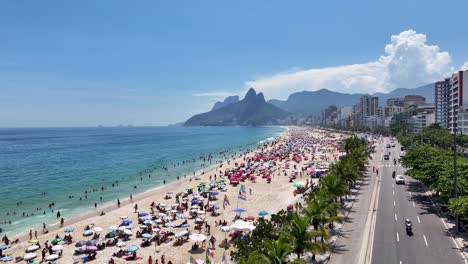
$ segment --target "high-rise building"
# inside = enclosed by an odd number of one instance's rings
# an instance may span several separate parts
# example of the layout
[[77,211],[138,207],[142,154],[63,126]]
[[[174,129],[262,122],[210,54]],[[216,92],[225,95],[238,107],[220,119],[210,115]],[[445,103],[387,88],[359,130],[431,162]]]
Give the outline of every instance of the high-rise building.
[[390,98],[388,99],[387,100],[387,106],[391,107],[392,106],[399,107],[403,107],[403,102],[402,98]]
[[403,97],[403,105],[405,108],[409,108],[413,106],[416,106],[425,104],[425,97],[418,95],[408,95]]
[[376,115],[378,106],[378,97],[366,96],[361,96],[360,101],[360,106],[361,114],[363,118],[372,116]]
[[466,108],[468,107],[468,91],[464,91],[464,86],[468,86],[468,85],[464,85],[465,80],[468,80],[468,70],[455,72],[450,79],[450,96],[451,96],[448,109],[449,115],[449,127],[451,132],[457,132],[458,123],[462,126],[459,132],[463,133],[465,121],[468,121],[468,115],[463,114],[459,116],[459,111],[466,112]]
[[435,83],[434,87],[435,93],[435,117],[436,121],[440,126],[445,128],[449,128],[449,104],[451,96],[450,93],[450,78],[446,78],[444,81],[440,81]]

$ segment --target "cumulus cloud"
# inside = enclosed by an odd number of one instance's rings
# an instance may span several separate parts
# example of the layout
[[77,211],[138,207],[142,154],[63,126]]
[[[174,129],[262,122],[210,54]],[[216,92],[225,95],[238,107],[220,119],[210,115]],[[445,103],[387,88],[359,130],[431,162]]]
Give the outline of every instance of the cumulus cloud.
[[354,64],[323,68],[298,70],[286,73],[279,73],[271,76],[261,77],[245,83],[246,87],[253,87],[257,90],[265,93],[266,97],[284,99],[291,93],[305,90],[317,90],[322,88],[349,93],[366,93],[383,92],[402,87],[411,88],[441,79],[450,75],[454,70],[449,53],[440,50],[438,46],[426,44],[426,35],[412,30],[406,30],[397,35],[391,36],[391,42],[385,46],[385,53],[374,61],[361,64]]
[[460,69],[461,70],[468,70],[468,60],[467,63],[466,61]]

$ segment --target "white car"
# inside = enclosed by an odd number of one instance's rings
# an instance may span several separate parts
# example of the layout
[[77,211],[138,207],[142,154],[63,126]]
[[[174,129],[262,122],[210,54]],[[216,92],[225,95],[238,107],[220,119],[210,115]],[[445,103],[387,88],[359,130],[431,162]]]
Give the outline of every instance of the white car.
[[397,175],[395,180],[396,184],[405,184],[405,177],[402,175]]

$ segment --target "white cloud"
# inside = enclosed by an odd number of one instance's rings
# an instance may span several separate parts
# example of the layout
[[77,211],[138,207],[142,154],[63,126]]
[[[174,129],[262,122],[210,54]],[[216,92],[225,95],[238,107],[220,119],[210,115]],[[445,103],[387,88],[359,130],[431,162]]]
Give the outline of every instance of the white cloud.
[[208,92],[204,92],[196,93],[192,94],[192,96],[199,97],[207,97],[220,98],[224,98],[229,96],[238,95],[236,94],[231,92],[221,91],[212,91]]
[[462,70],[468,70],[468,60],[467,63],[466,61],[460,69],[460,70],[464,71]]
[[441,51],[438,46],[426,44],[426,35],[418,33],[413,30],[406,30],[397,35],[393,35],[389,44],[385,46],[385,54],[375,61],[361,64],[354,64],[323,68],[299,70],[292,72],[276,74],[272,76],[258,78],[245,83],[247,87],[252,87],[264,93],[269,98],[285,99],[290,93],[306,90],[317,90],[322,88],[349,93],[367,93],[382,92],[401,87],[411,88],[441,79],[450,75],[454,70],[449,53]]

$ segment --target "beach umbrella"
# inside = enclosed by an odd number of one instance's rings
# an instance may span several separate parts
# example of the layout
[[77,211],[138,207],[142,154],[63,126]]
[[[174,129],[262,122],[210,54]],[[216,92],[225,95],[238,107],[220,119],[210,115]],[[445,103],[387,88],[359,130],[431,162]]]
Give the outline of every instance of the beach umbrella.
[[140,217],[148,216],[149,214],[145,212],[142,212],[137,215]]
[[166,234],[169,232],[167,230],[161,229],[156,232],[159,234]]
[[195,222],[200,223],[204,222],[204,220],[200,218],[196,218],[195,221]]
[[298,188],[299,187],[303,186],[303,183],[297,182],[298,183],[294,183],[293,186],[294,187]]
[[95,227],[94,226],[93,231],[98,233],[103,231],[104,230],[100,227]]
[[8,262],[13,260],[13,257],[9,256],[5,256],[5,257],[0,258],[0,261],[4,262]]
[[127,250],[129,252],[134,252],[138,250],[139,248],[139,247],[135,245],[132,245],[128,247]]
[[52,247],[52,251],[58,251],[63,250],[64,247],[61,245],[56,245]]
[[125,247],[126,245],[126,243],[124,242],[119,242],[115,245],[117,245],[117,247]]
[[97,249],[97,247],[95,246],[87,246],[86,249],[88,251],[96,251]]
[[34,259],[35,257],[36,259],[36,254],[34,253],[28,253],[22,258],[27,261]]
[[264,216],[268,215],[268,212],[264,210],[260,211],[258,215],[260,216]]
[[89,236],[94,234],[95,233],[91,230],[86,230],[83,234],[83,236]]
[[231,224],[231,229],[237,231],[251,231],[255,229],[255,226],[250,222],[246,222],[242,220],[237,220],[232,226]]
[[126,226],[132,224],[132,221],[128,219],[124,220],[123,220],[121,224],[122,225]]
[[85,230],[91,230],[94,226],[94,224],[89,224],[85,226],[84,229]]
[[229,226],[221,226],[220,230],[222,230],[220,231],[227,233],[225,232],[230,232],[231,231],[231,227]]
[[107,229],[113,231],[118,230],[118,227],[116,226],[111,226]]
[[33,243],[34,244],[39,242],[40,241],[36,239],[33,239],[28,241],[29,243]]
[[146,220],[143,222],[145,225],[149,225],[153,224],[153,221],[152,220]]
[[124,229],[129,229],[129,230],[133,228],[133,225],[128,225],[124,227],[126,228]]
[[75,232],[73,231],[76,230],[72,227],[68,227],[64,229],[64,232],[69,233]]
[[158,216],[163,217],[168,215],[164,213],[159,213]]
[[181,227],[183,228],[187,228],[191,225],[187,224],[182,224]]
[[162,223],[162,220],[160,219],[155,219],[154,222],[160,224],[158,223]]
[[194,199],[190,202],[193,203],[199,203],[200,200],[196,199]]
[[218,206],[213,206],[213,210],[219,210],[221,208]]
[[118,236],[118,233],[114,232],[110,232],[106,234],[105,237],[106,238],[113,238]]
[[180,205],[178,203],[174,203],[173,205],[172,203],[172,207],[178,207]]
[[213,196],[217,195],[220,193],[216,191],[210,191],[209,194]]
[[88,246],[92,246],[96,245],[97,241],[95,240],[90,240],[86,241],[85,245]]
[[131,235],[129,236],[133,235],[133,232],[130,230],[126,229],[122,231],[124,232],[123,233],[127,235]]
[[128,216],[124,215],[126,216],[120,216],[120,220],[121,218],[123,220],[128,218]]
[[99,237],[96,239],[94,240],[100,241],[104,241],[107,239],[103,237]]
[[26,251],[28,252],[32,252],[37,250],[38,248],[39,250],[39,246],[37,245],[33,245],[29,247],[28,247]]
[[2,245],[4,246],[0,246],[0,250],[3,250],[11,248],[11,245]]
[[145,233],[141,235],[143,238],[151,238],[152,237],[151,234],[147,233]]
[[200,210],[196,212],[198,213],[196,214],[205,214],[205,211]]
[[56,238],[52,240],[51,243],[52,245],[56,245],[61,241],[63,240],[60,238]]
[[78,242],[75,244],[75,247],[81,247],[85,246],[86,242],[87,241],[82,240]]
[[47,261],[54,261],[58,259],[60,257],[56,254],[52,254],[48,256],[44,259]]
[[246,210],[245,209],[237,208],[231,211],[234,211],[232,212],[241,213],[246,212]]
[[189,236],[190,240],[191,240],[195,242],[201,242],[205,240],[206,240],[207,237],[205,235],[201,234],[193,234]]
[[247,216],[246,219],[251,221],[255,220],[255,217],[253,216]]
[[139,225],[139,228],[142,229],[146,229],[149,227],[146,225]]
[[185,230],[184,230],[180,232],[175,235],[176,238],[182,237],[188,235],[189,233],[189,231]]

